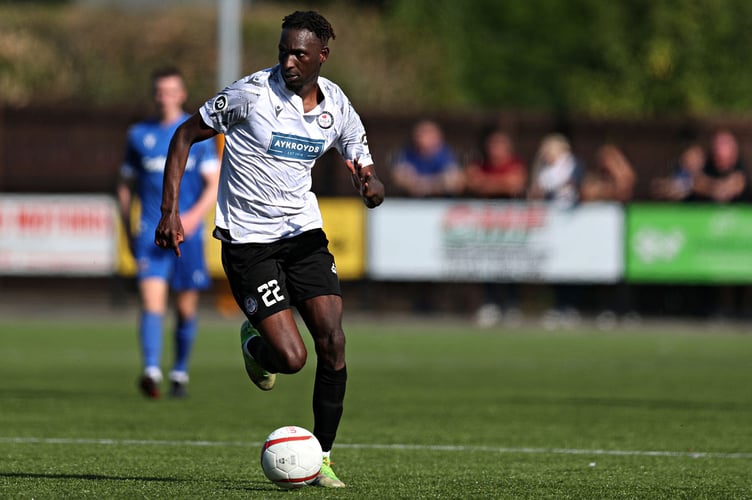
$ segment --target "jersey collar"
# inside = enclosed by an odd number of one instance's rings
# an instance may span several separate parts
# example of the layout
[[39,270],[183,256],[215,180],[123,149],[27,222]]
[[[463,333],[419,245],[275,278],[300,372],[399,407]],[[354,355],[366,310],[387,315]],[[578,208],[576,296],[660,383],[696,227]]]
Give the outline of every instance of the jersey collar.
[[317,81],[317,86],[324,96],[324,99],[315,107],[310,111],[304,113],[302,98],[294,92],[287,88],[282,77],[279,64],[274,69],[272,80],[275,92],[280,98],[288,100],[301,115],[318,115],[325,109],[326,95]]

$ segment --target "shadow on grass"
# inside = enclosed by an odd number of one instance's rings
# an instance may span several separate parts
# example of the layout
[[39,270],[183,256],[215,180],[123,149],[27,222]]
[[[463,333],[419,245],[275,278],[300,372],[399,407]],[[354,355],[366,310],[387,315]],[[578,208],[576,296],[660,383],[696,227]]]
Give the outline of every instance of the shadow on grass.
[[[46,479],[57,480],[61,479],[103,481],[138,481],[172,483],[191,482],[194,480],[184,478],[166,477],[121,476],[106,475],[98,474],[76,474],[54,473],[35,473],[13,472],[0,472],[0,478],[35,479]],[[262,481],[252,481],[249,485],[226,487],[223,489],[237,491],[260,491],[273,492],[277,491],[284,493],[288,491],[277,487],[268,482]]]
[[122,476],[115,476],[95,474],[66,474],[62,473],[58,474],[50,473],[46,473],[0,472],[0,477],[28,479],[66,479],[89,480],[102,480],[125,481],[144,481],[167,482],[180,482],[186,480],[182,479],[169,477],[144,477]]

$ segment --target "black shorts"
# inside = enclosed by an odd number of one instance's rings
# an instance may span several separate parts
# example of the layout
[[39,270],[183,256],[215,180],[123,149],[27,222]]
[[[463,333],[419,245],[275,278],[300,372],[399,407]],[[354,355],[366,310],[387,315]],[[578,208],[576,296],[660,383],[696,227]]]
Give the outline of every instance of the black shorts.
[[235,244],[222,240],[222,263],[233,294],[236,301],[252,324],[256,324],[272,314],[299,304],[310,298],[323,295],[341,295],[341,288],[337,273],[333,255],[328,251],[328,241],[322,229],[315,229],[297,236],[266,244],[257,243]]

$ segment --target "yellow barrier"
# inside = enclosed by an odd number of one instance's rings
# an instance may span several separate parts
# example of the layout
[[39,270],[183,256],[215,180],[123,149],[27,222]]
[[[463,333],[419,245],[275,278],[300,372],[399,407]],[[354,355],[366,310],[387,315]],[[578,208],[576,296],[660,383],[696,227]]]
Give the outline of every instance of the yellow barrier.
[[[324,228],[330,242],[330,251],[334,254],[340,279],[358,279],[364,276],[365,268],[365,209],[360,199],[348,198],[327,198],[319,200],[324,222]],[[205,223],[205,252],[208,270],[213,278],[225,278],[221,262],[221,243],[210,235],[214,227],[214,210],[207,215]],[[135,276],[136,264],[130,252],[126,235],[122,226],[119,222],[118,235],[118,247],[117,274],[128,277]],[[140,210],[136,201],[133,205],[132,220],[138,221]]]

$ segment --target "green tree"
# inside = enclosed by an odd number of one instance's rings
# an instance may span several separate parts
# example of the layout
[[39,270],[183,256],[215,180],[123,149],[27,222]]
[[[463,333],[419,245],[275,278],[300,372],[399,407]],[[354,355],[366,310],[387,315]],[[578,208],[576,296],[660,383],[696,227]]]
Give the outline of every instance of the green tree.
[[752,82],[752,68],[745,64],[746,54],[752,46],[752,4],[745,0],[632,0],[628,2],[605,2],[601,0],[472,0],[465,2],[450,0],[394,0],[389,13],[394,24],[411,31],[418,41],[427,41],[438,52],[418,63],[427,65],[420,87],[433,89],[425,94],[440,100],[437,104],[443,107],[471,106],[479,108],[498,107],[607,115],[634,116],[669,113],[698,114],[725,111],[743,112],[752,104],[749,89]]

